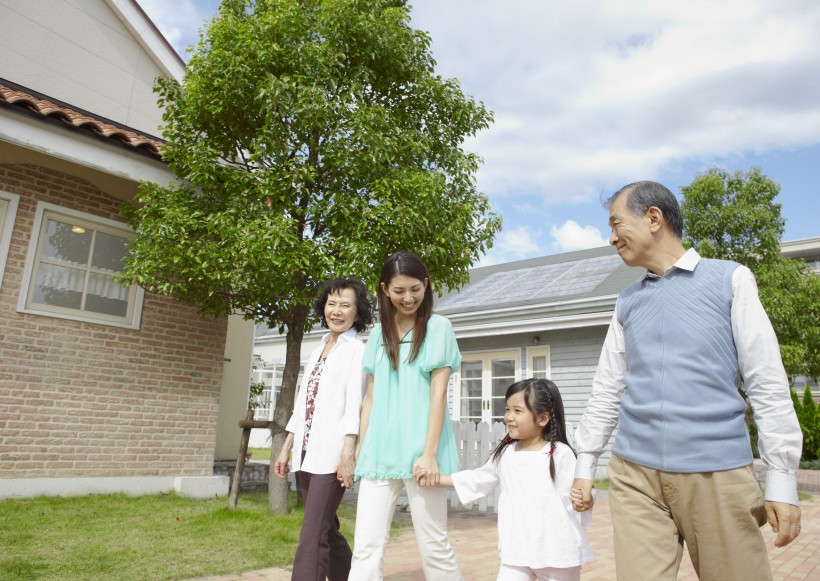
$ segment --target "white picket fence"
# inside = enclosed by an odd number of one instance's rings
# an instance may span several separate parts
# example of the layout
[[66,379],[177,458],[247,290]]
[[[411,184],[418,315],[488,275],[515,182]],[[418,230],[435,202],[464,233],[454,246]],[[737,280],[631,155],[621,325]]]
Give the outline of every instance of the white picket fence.
[[[469,420],[451,421],[459,454],[460,466],[462,470],[478,468],[486,463],[498,443],[507,433],[506,427],[502,422],[486,423],[476,423]],[[465,506],[465,508],[487,512],[490,511],[497,512],[500,489],[496,488],[494,493]],[[451,490],[448,497],[450,506],[457,507],[462,506],[455,491]],[[292,471],[288,477],[292,490],[296,490],[294,474]],[[570,444],[574,446],[572,439],[573,427],[567,423],[567,433],[570,439]],[[402,493],[397,504],[404,506],[407,502],[406,497]],[[358,493],[358,481],[353,489]]]
[[[486,463],[497,444],[507,433],[506,427],[502,422],[486,423],[477,423],[466,420],[452,421],[453,432],[459,451],[459,457],[461,469],[475,469]],[[496,488],[495,493],[484,497],[465,507],[482,511],[497,511],[500,490]],[[451,506],[462,506],[454,490],[449,492],[449,501]]]

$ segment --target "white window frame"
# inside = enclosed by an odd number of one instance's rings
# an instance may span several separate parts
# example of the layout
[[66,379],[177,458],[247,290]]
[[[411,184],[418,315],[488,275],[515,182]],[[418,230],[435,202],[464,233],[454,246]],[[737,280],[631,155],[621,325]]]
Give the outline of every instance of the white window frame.
[[51,307],[37,303],[32,303],[30,295],[34,291],[33,277],[36,271],[36,264],[39,258],[40,234],[46,217],[63,218],[89,228],[128,238],[134,238],[133,230],[123,223],[45,202],[39,202],[37,208],[26,259],[24,275],[18,306],[18,312],[131,329],[139,329],[144,295],[144,289],[136,285],[130,286],[128,313],[124,318],[59,307]]
[[[265,383],[265,387],[260,399],[260,405],[256,408],[254,418],[257,420],[267,421],[272,421],[277,401],[281,391],[283,382],[284,362],[271,362],[257,369],[253,370],[253,381],[257,383],[261,382]],[[301,364],[297,378],[296,389],[297,395],[302,380],[304,369],[304,363]]]
[[[466,361],[480,359],[482,363],[482,422],[502,421],[492,419],[492,371],[491,360],[508,356],[513,359],[515,368],[513,381],[520,381],[522,372],[521,351],[517,346],[505,349],[479,350],[462,353],[462,364]],[[454,376],[453,401],[453,417],[456,421],[461,419],[461,366]]]
[[546,359],[546,379],[551,379],[551,360],[550,345],[541,345],[539,346],[527,347],[526,352],[526,359],[527,363],[526,372],[527,378],[533,378],[533,371],[534,367],[533,362],[534,357],[544,356]]
[[0,288],[2,288],[2,284],[4,272],[11,241],[19,199],[18,195],[8,192],[0,190],[0,220]]

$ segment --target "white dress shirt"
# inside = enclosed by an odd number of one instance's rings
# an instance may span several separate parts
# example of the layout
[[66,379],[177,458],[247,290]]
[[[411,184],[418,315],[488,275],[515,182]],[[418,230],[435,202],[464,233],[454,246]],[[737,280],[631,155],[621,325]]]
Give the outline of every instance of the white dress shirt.
[[[759,299],[754,276],[748,268],[742,265],[734,270],[732,280],[733,297],[731,310],[732,328],[744,390],[751,401],[758,432],[758,447],[761,459],[767,464],[765,500],[799,505],[795,480],[802,448],[802,433],[795,414],[787,377],[782,363],[777,339],[768,317]],[[587,409],[575,433],[577,455],[576,478],[594,479],[598,458],[603,451],[618,421],[621,396],[627,387],[624,380],[627,368],[624,333],[623,327],[617,319],[617,305],[606,337],[593,383],[592,392]],[[693,271],[700,258],[696,251],[690,248],[671,268]],[[658,277],[654,274],[647,273],[646,277]]]
[[366,385],[366,377],[362,370],[363,342],[357,338],[354,327],[339,336],[336,344],[327,355],[317,391],[307,453],[302,464],[302,449],[304,436],[307,388],[308,380],[326,345],[330,335],[325,335],[320,344],[311,354],[304,369],[302,382],[294,402],[294,410],[285,430],[294,434],[294,440],[291,467],[293,471],[302,470],[315,474],[329,474],[334,472],[340,459],[345,435],[358,435],[360,410]]

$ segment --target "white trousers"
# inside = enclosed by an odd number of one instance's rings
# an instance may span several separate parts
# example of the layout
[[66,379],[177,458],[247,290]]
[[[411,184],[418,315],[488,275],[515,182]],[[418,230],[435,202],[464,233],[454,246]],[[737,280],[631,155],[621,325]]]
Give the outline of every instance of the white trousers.
[[580,581],[581,566],[565,568],[552,568],[532,569],[528,567],[511,566],[502,564],[496,581],[530,581],[534,580],[541,581]]
[[421,487],[412,479],[392,479],[388,480],[362,479],[359,484],[353,554],[349,579],[357,581],[381,581],[384,556],[397,500],[402,488],[406,489],[415,534],[426,581],[462,581],[463,577],[457,566],[447,532],[447,489]]

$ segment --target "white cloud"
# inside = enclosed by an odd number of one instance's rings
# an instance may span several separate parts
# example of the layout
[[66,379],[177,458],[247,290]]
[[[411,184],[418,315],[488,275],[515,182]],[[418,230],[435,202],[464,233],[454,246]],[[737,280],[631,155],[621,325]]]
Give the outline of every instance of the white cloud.
[[591,226],[581,226],[573,220],[567,220],[560,227],[554,226],[551,227],[551,235],[554,240],[553,247],[560,252],[566,252],[604,246],[608,245],[608,240],[604,238],[598,228]]
[[530,228],[526,227],[518,227],[510,230],[503,230],[496,239],[493,247],[488,254],[483,257],[478,266],[485,266],[517,260],[545,254],[545,253],[534,240],[534,235]]
[[599,193],[638,179],[655,178],[676,165],[717,157],[820,144],[820,34],[820,3],[805,0],[786,3],[769,0],[696,0],[684,3],[629,0],[602,3],[591,0],[519,0],[513,4],[490,0],[416,0],[412,24],[431,33],[433,52],[442,75],[460,78],[466,90],[494,110],[496,122],[469,144],[486,160],[479,174],[479,187],[493,198],[523,192],[538,194],[548,204],[570,204],[594,199]]
[[215,14],[219,0],[177,0],[173,2],[166,0],[138,0],[139,4],[163,35],[180,55],[187,59],[186,49],[198,41],[198,30]]

